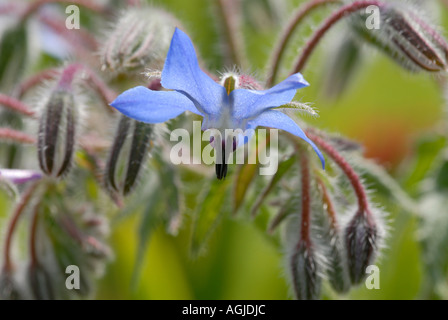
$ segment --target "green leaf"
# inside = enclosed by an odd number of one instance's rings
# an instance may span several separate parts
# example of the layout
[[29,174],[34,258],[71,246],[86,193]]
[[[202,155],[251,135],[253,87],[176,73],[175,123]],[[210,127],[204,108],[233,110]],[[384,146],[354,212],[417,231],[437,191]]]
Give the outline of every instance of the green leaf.
[[251,213],[252,217],[255,217],[260,207],[265,199],[277,184],[289,170],[296,161],[296,157],[293,155],[288,159],[284,161],[279,164],[277,172],[274,175],[269,183],[257,199],[253,207],[252,208]]
[[325,77],[323,89],[326,95],[331,99],[336,99],[340,97],[346,89],[352,80],[361,61],[362,56],[361,49],[357,40],[350,36],[348,38],[346,33],[337,43],[337,47],[329,52],[330,60]]
[[0,41],[0,91],[5,92],[9,92],[22,75],[26,65],[28,41],[27,32],[27,25],[23,22],[9,28],[4,32]]
[[131,284],[132,289],[136,290],[138,285],[141,273],[141,269],[149,242],[152,235],[157,226],[162,222],[162,217],[165,207],[163,195],[163,189],[159,187],[155,187],[148,200],[146,207],[143,212],[140,224],[138,230],[138,245],[135,264]]
[[413,169],[410,170],[411,173],[404,183],[405,189],[409,191],[412,195],[419,191],[418,190],[420,183],[431,171],[434,167],[435,162],[441,150],[445,147],[446,140],[447,139],[441,136],[436,137],[428,137],[419,143],[416,153],[416,159],[413,165]]
[[181,193],[179,187],[180,182],[179,181],[178,170],[171,164],[163,160],[159,154],[153,156],[157,164],[157,170],[159,177],[160,185],[159,187],[165,192],[161,195],[165,201],[165,209],[166,211],[164,217],[167,222],[167,232],[172,235],[176,235],[180,226],[183,212],[183,208],[181,205]]
[[445,192],[445,194],[448,190],[448,161],[444,161],[441,166],[439,171],[436,177],[436,188],[441,192]]
[[205,186],[201,199],[193,216],[192,230],[191,247],[191,253],[193,256],[197,256],[204,252],[208,241],[220,222],[224,214],[227,210],[226,206],[224,205],[229,197],[229,186],[232,181],[228,179],[224,180],[218,180],[213,178],[209,185]]
[[237,174],[235,183],[234,192],[234,207],[233,212],[236,213],[240,207],[243,202],[249,187],[253,181],[255,177],[257,172],[258,166],[257,164],[250,164],[246,163],[241,166]]

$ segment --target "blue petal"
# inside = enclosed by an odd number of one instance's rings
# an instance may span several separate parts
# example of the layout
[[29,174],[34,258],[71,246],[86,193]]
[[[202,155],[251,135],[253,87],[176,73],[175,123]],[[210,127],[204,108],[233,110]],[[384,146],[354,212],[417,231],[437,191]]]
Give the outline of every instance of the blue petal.
[[310,85],[299,72],[292,75],[277,85],[267,90],[255,91],[257,90],[237,89],[231,92],[230,97],[233,102],[233,116],[237,119],[245,119],[254,117],[272,107],[277,107],[290,102],[294,97],[296,93],[296,90]]
[[185,96],[175,91],[153,91],[143,86],[139,86],[128,90],[119,95],[110,105],[128,117],[147,123],[160,123],[176,117],[187,110],[197,114],[202,115],[195,107],[193,103]]
[[162,73],[162,86],[166,88],[175,90],[185,95],[192,100],[198,110],[205,114],[216,115],[220,113],[220,109],[227,97],[225,88],[217,83],[200,69],[192,42],[184,32],[176,28],[170,46]]
[[290,117],[279,111],[273,110],[269,110],[262,113],[257,117],[247,123],[248,128],[254,129],[258,126],[263,126],[285,130],[286,131],[301,138],[310,144],[319,157],[323,168],[325,168],[325,160],[322,154],[315,144],[307,137],[303,131]]

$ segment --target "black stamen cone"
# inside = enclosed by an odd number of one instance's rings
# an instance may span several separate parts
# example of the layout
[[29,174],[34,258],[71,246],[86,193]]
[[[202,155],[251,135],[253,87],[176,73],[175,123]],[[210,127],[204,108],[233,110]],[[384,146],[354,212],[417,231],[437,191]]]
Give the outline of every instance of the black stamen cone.
[[222,147],[221,149],[221,153],[217,152],[216,155],[217,158],[221,156],[222,161],[221,162],[217,159],[215,167],[216,175],[219,180],[221,180],[225,178],[227,173],[227,168],[228,166],[226,162],[227,162],[226,151],[226,145],[224,141],[221,142]]
[[218,161],[215,166],[216,171],[216,175],[219,180],[221,180],[225,178],[227,173],[227,166],[228,166],[226,162],[225,151],[223,147],[222,154],[222,163],[218,163]]

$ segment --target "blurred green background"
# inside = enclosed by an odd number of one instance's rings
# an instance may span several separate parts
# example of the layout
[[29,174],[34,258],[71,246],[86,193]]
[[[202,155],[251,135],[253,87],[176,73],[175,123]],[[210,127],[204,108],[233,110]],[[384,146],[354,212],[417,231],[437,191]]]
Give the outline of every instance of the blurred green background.
[[[211,240],[206,254],[194,259],[188,256],[189,229],[190,218],[186,217],[185,223],[177,237],[168,236],[162,228],[156,229],[146,250],[140,279],[135,287],[130,286],[138,244],[139,216],[134,215],[116,224],[110,239],[115,252],[115,260],[108,265],[106,275],[100,281],[97,298],[133,299],[291,299],[291,293],[284,276],[283,253],[257,229],[252,221],[236,217],[226,217]],[[339,132],[364,144],[365,155],[380,162],[399,180],[412,188],[414,181],[406,180],[414,159],[416,144],[422,137],[440,130],[443,113],[443,92],[435,77],[419,74],[410,74],[381,54],[372,52],[367,55],[347,90],[336,102],[325,98],[321,89],[328,71],[328,62],[334,52],[331,41],[341,29],[335,28],[325,38],[303,75],[312,85],[296,95],[301,101],[312,102],[319,112],[320,118],[308,120],[312,124],[330,131]],[[423,279],[420,248],[416,240],[416,219],[393,203],[379,196],[379,200],[391,214],[390,231],[387,246],[378,262],[381,272],[381,290],[368,290],[362,286],[353,290],[345,297],[335,296],[326,284],[323,298],[380,299],[416,299],[421,291]],[[266,71],[269,54],[282,27],[292,10],[303,1],[284,1],[244,0],[245,18],[243,35],[249,62],[242,70],[258,74],[261,80]],[[223,67],[218,40],[219,21],[209,0],[155,0],[151,2],[174,13],[182,22],[210,70],[222,71]],[[281,79],[287,75],[293,59],[311,31],[329,11],[324,9],[305,23],[289,48],[288,59],[283,62],[284,67]],[[447,13],[443,9],[442,22],[447,27]]]

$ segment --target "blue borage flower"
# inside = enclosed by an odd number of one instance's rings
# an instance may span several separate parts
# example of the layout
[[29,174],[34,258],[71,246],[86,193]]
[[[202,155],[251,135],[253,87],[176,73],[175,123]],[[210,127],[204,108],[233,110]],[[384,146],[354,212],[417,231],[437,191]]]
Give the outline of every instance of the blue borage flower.
[[[216,82],[200,69],[192,42],[184,32],[176,28],[170,46],[162,73],[161,80],[162,87],[174,91],[154,91],[142,86],[135,87],[124,92],[115,99],[110,105],[129,117],[147,123],[160,123],[176,117],[185,111],[189,111],[203,117],[202,129],[216,129],[223,133],[225,129],[239,129],[243,131],[261,126],[281,129],[301,138],[311,145],[319,157],[324,168],[324,157],[312,141],[308,138],[300,127],[288,116],[280,111],[273,109],[291,102],[295,95],[297,90],[309,85],[300,73],[293,74],[285,80],[271,88],[266,90],[253,90],[237,88],[229,90]],[[241,145],[241,140],[236,144]]]

